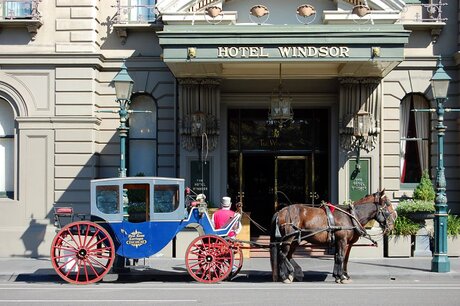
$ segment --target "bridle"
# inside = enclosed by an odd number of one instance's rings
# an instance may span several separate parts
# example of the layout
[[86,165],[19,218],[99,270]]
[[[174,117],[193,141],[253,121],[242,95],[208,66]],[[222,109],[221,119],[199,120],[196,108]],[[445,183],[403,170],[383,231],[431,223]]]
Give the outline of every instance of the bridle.
[[392,206],[391,202],[388,199],[384,194],[380,196],[380,192],[378,192],[374,194],[374,204],[375,204],[377,208],[377,212],[375,218],[375,219],[379,224],[382,227],[384,235],[390,231],[389,225],[389,221],[391,221],[391,224],[394,224],[396,218],[397,217],[392,215],[397,213],[393,209],[393,213],[388,210],[388,207]]

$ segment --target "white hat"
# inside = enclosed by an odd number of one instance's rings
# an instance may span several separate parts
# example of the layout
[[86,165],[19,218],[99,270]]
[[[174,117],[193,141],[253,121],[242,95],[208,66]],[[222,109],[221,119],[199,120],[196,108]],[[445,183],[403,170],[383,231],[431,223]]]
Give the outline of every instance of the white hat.
[[223,197],[222,199],[221,206],[224,207],[230,207],[231,205],[231,198],[229,197]]
[[201,200],[205,200],[206,198],[207,197],[203,194],[198,194],[196,198],[197,201]]

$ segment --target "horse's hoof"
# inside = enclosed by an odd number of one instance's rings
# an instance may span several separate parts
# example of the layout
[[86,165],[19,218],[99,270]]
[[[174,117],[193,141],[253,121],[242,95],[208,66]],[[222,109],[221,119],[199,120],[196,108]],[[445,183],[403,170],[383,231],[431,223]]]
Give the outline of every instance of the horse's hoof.
[[289,284],[292,283],[294,278],[293,275],[289,274],[287,278],[283,280],[283,283]]
[[341,280],[338,278],[336,278],[335,281],[337,283],[341,283]]
[[344,279],[340,281],[340,283],[345,284],[346,284],[352,283],[352,281],[349,277],[348,279]]

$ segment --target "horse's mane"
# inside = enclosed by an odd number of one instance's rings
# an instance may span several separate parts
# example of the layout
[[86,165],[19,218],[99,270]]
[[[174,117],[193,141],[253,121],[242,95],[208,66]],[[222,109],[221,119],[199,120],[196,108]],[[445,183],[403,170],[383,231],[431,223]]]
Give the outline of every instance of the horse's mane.
[[376,195],[379,192],[377,192],[373,194],[369,194],[353,203],[354,205],[358,205],[366,203],[374,203]]

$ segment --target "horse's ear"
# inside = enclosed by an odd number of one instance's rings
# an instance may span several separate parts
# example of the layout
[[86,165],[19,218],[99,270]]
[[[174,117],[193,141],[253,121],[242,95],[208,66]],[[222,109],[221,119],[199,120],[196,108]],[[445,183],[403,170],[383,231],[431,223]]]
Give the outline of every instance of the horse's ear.
[[382,196],[385,195],[385,188],[380,192]]

